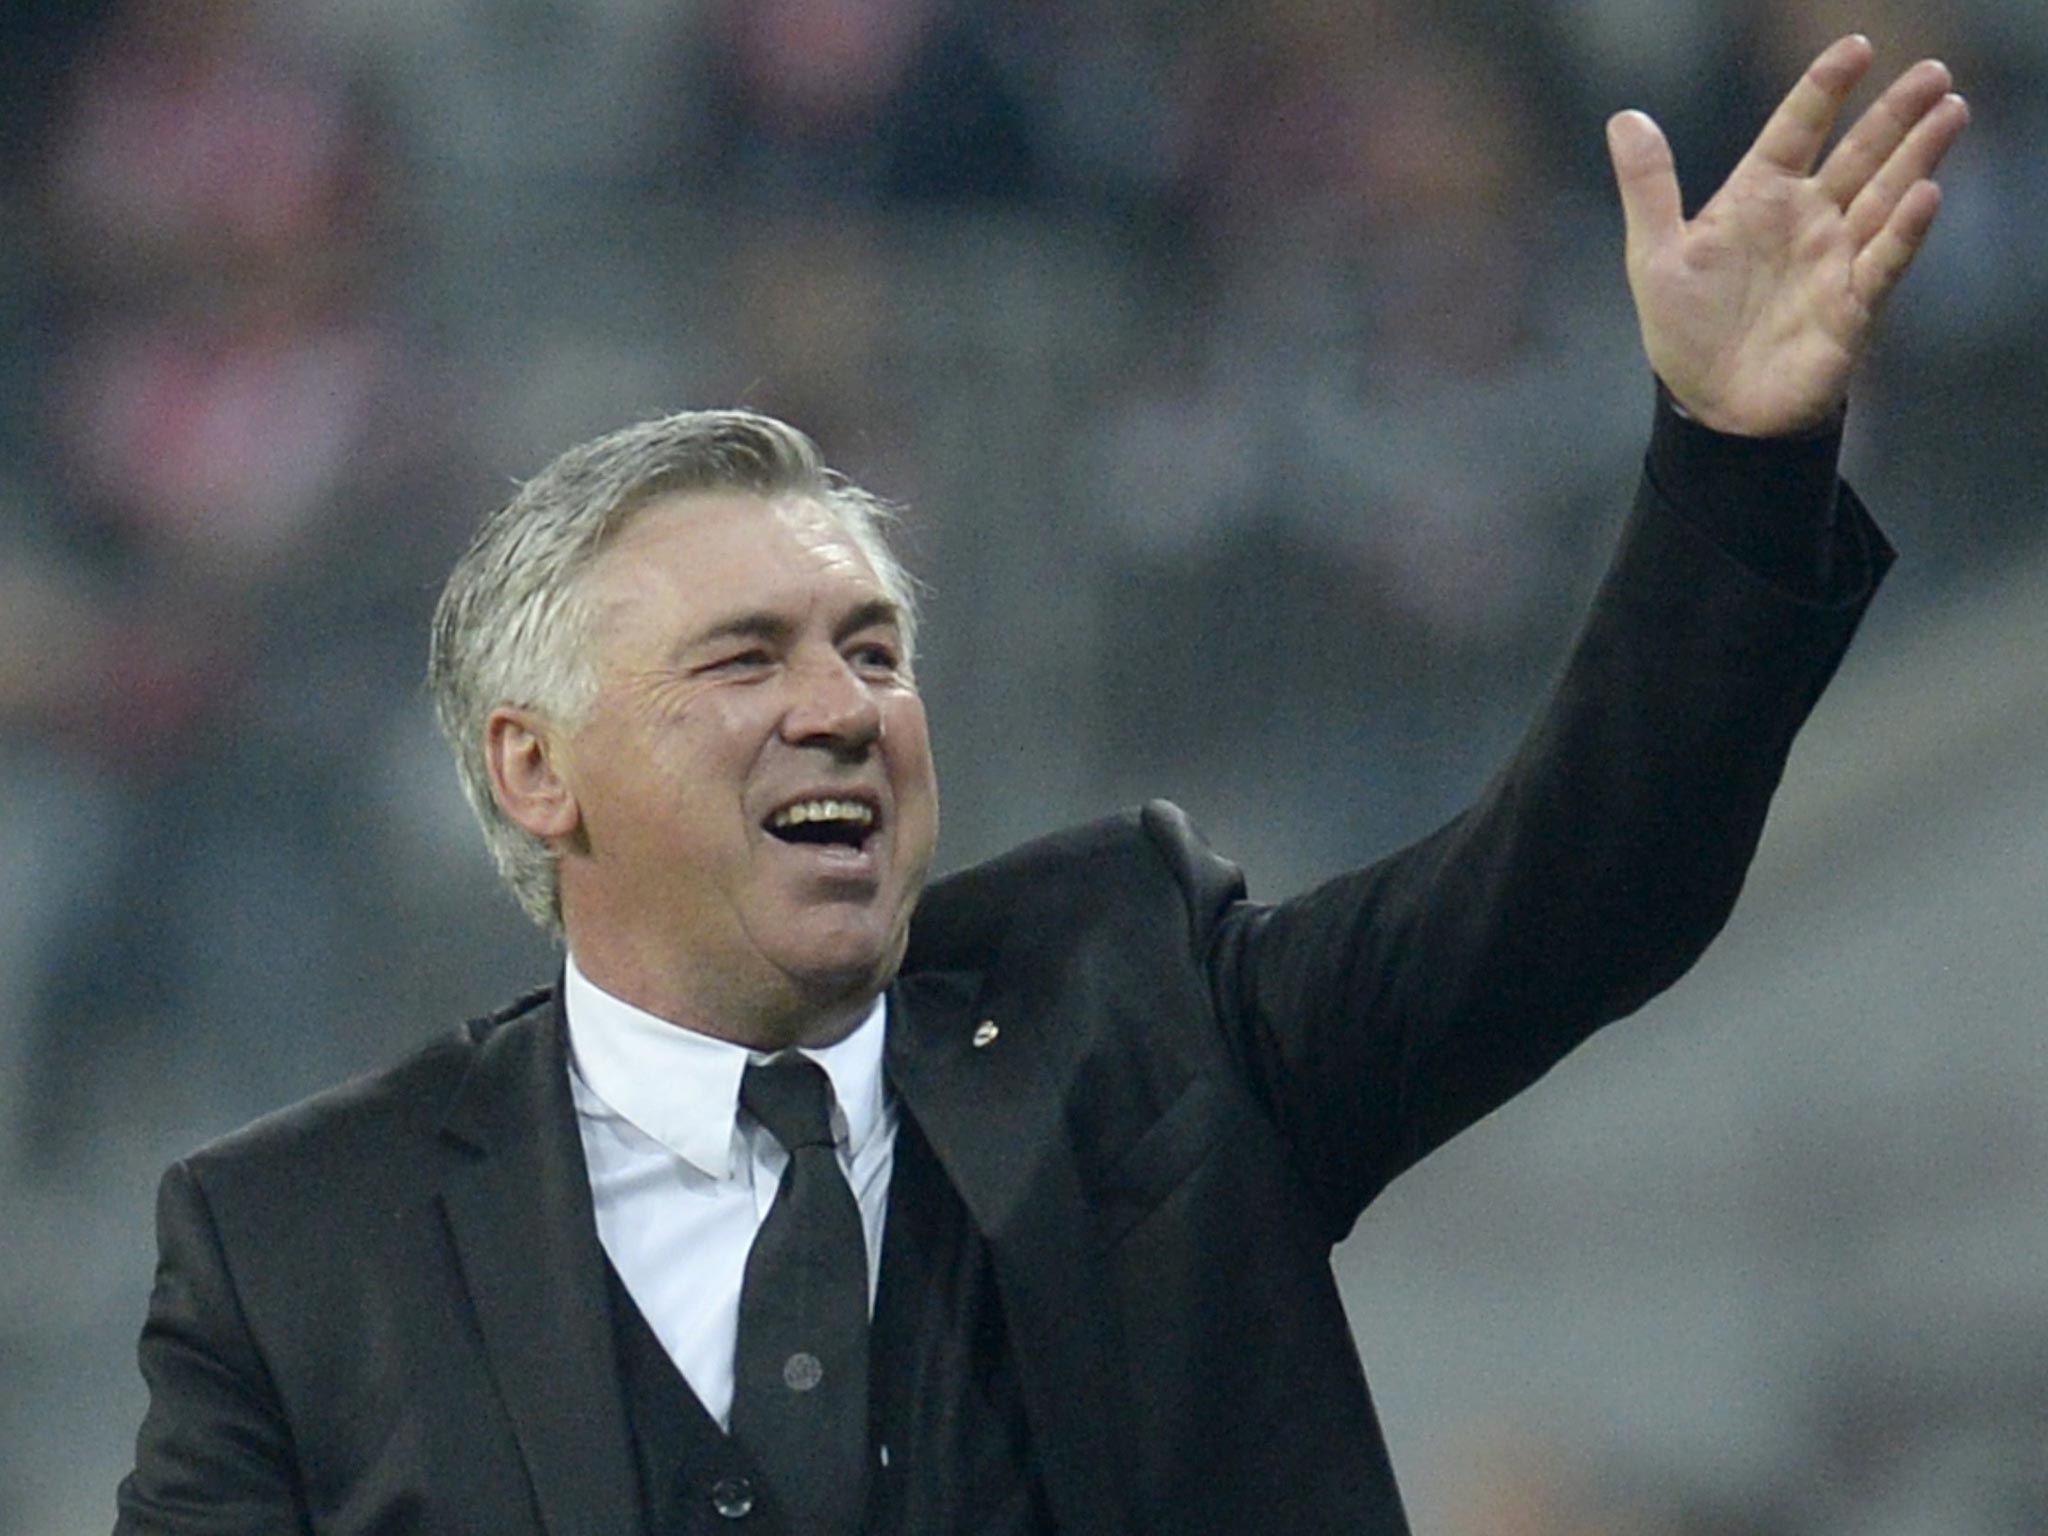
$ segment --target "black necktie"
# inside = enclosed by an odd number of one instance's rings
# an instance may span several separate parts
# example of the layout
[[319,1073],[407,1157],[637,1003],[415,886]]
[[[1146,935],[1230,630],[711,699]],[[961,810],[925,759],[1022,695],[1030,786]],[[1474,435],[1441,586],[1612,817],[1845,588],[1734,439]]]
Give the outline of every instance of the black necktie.
[[772,1206],[748,1254],[740,1301],[731,1430],[756,1461],[802,1536],[854,1536],[863,1515],[868,1459],[868,1272],[863,1221],[836,1155],[830,1124],[831,1085],[821,1067],[794,1054],[746,1068],[739,1101],[790,1154]]

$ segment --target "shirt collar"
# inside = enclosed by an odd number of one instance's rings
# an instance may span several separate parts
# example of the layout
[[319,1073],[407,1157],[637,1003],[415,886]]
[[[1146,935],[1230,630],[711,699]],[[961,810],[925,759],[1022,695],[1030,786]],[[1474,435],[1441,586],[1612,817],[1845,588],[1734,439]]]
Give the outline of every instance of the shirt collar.
[[[766,1061],[770,1055],[670,1023],[605,991],[581,972],[572,953],[566,960],[564,998],[573,1070],[600,1105],[714,1179],[731,1177],[740,1080],[749,1061]],[[834,1133],[854,1158],[886,1120],[886,1092],[883,1063],[887,1000],[879,995],[865,1018],[850,1034],[830,1046],[799,1051],[822,1066],[834,1086]]]

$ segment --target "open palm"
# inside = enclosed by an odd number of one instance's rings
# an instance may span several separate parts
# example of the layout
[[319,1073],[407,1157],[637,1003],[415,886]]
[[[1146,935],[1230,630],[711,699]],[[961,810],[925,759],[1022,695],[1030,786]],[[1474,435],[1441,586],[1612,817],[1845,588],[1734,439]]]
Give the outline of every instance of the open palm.
[[1721,189],[1690,222],[1684,219],[1671,151],[1657,124],[1640,111],[1619,113],[1608,125],[1609,146],[1623,202],[1628,275],[1649,360],[1681,408],[1710,427],[1751,436],[1792,434],[1824,420],[1839,408],[1882,305],[1911,263],[1940,207],[1940,190],[1929,178],[1969,120],[1944,65],[1927,59],[1903,72],[1815,169],[1842,103],[1871,65],[1870,42],[1855,35],[1835,42],[1814,60]]

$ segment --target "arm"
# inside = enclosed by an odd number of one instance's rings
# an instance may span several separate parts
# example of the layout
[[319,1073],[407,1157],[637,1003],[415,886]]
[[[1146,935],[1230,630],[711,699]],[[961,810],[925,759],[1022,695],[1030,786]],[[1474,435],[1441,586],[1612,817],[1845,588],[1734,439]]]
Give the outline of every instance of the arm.
[[[1849,492],[1842,491],[1831,539],[1834,573],[1825,591],[1801,596],[1729,556],[1649,476],[1565,669],[1515,754],[1472,807],[1423,842],[1272,909],[1240,905],[1221,915],[1208,956],[1212,991],[1247,1077],[1292,1146],[1337,1239],[1392,1177],[1535,1080],[1597,1028],[1632,1011],[1685,972],[1732,910],[1795,734],[1834,670],[1890,553]],[[1653,461],[1687,423],[1660,421]]]
[[1647,350],[1666,391],[1635,512],[1562,676],[1519,750],[1473,808],[1418,846],[1275,909],[1236,907],[1221,917],[1208,958],[1216,1001],[1251,1082],[1292,1144],[1337,1237],[1392,1176],[1526,1085],[1599,1026],[1632,1010],[1684,973],[1732,909],[1795,733],[1837,664],[1891,552],[1833,470],[1842,402],[1875,316],[1927,232],[1940,198],[1927,176],[1967,120],[1941,65],[1924,62],[1902,75],[1821,166],[1808,174],[1842,99],[1869,66],[1869,44],[1852,37],[1821,54],[1724,188],[1686,224],[1663,135],[1640,113],[1618,116],[1609,129],[1628,227],[1628,264]]
[[205,1194],[190,1169],[180,1163],[169,1170],[160,1185],[157,1216],[159,1255],[156,1279],[138,1353],[151,1400],[138,1436],[135,1468],[119,1487],[116,1536],[168,1533],[248,1536],[310,1532],[298,1485],[292,1442],[264,1364],[246,1328],[243,1313]]

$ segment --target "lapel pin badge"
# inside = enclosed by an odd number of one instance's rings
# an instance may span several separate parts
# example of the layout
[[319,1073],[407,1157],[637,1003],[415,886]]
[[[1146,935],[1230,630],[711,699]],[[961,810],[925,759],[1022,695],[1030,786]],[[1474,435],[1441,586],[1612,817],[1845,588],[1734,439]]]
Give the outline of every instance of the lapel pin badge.
[[978,1049],[988,1048],[997,1038],[1000,1030],[992,1019],[984,1019],[976,1028],[972,1037],[972,1045]]

